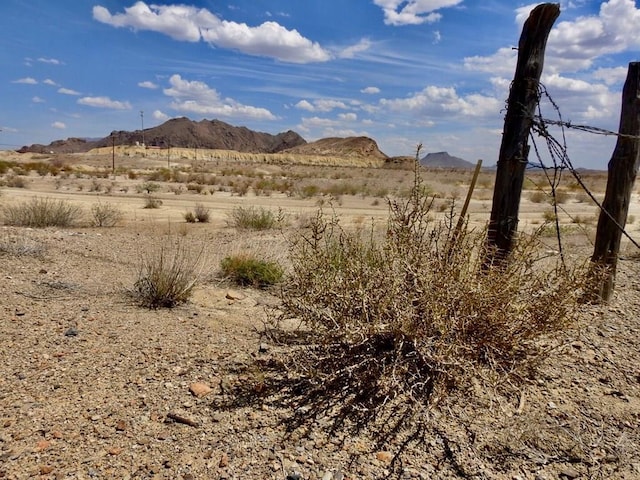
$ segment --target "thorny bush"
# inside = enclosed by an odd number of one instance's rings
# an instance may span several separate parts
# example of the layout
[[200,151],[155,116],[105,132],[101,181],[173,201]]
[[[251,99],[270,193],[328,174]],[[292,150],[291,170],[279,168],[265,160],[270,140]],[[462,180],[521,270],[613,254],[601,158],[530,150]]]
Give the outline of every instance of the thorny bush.
[[293,241],[291,250],[292,272],[282,291],[282,304],[278,313],[273,315],[270,334],[277,336],[281,326],[291,321],[299,322],[305,341],[284,363],[288,371],[298,379],[290,390],[301,404],[312,403],[316,416],[325,413],[367,421],[373,411],[382,406],[399,408],[405,413],[435,404],[454,389],[469,387],[472,378],[483,379],[494,384],[529,374],[553,341],[575,318],[582,281],[582,270],[572,271],[546,257],[536,235],[521,235],[509,261],[498,266],[482,266],[486,251],[486,232],[473,230],[465,222],[460,229],[456,228],[453,209],[440,221],[431,213],[433,201],[424,188],[417,169],[409,198],[389,201],[389,218],[385,231],[346,229],[335,215],[329,216],[319,211],[308,228]]

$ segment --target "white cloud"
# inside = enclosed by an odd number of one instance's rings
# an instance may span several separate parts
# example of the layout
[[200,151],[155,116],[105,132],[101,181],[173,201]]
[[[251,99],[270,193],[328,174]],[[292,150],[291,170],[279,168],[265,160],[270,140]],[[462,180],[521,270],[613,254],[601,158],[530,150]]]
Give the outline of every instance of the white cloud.
[[268,109],[244,105],[230,98],[221,98],[217,91],[209,87],[206,83],[198,81],[190,81],[182,79],[180,75],[175,74],[170,77],[170,88],[164,89],[164,94],[174,99],[170,106],[175,110],[203,115],[210,115],[227,117],[272,120],[277,119]]
[[117,110],[128,110],[132,108],[131,104],[127,101],[124,102],[112,100],[108,97],[100,96],[98,97],[85,97],[78,99],[77,103],[83,105],[89,106],[97,108],[103,108]]
[[306,100],[300,100],[295,106],[296,108],[312,112],[316,109],[315,108],[311,103]]
[[137,85],[142,88],[151,89],[156,89],[160,87],[156,84],[150,81],[142,81],[144,82],[139,82]]
[[60,65],[63,63],[59,60],[54,58],[47,58],[41,57],[37,59],[38,62],[55,65]]
[[357,114],[353,113],[342,113],[338,115],[338,118],[341,120],[350,122],[357,121]]
[[45,100],[37,96],[35,96],[32,98],[32,102],[35,103],[45,103]]
[[155,110],[152,115],[154,119],[164,122],[170,118],[170,116],[166,114],[159,110]]
[[98,5],[93,7],[93,18],[98,21],[116,27],[127,27],[137,30],[146,30],[162,33],[176,40],[194,42],[204,41],[219,47],[237,50],[249,55],[270,57],[284,62],[297,63],[323,62],[331,59],[331,55],[317,43],[305,38],[296,30],[288,30],[276,22],[268,21],[258,26],[249,26],[243,23],[222,20],[207,9],[184,5],[149,5],[139,0],[132,6],[125,9],[125,13],[111,14],[107,8]]
[[615,67],[613,68],[600,68],[594,71],[592,75],[593,79],[599,80],[603,82],[609,86],[617,84],[621,84],[625,82],[628,72],[628,67]]
[[77,96],[82,94],[81,93],[74,90],[66,88],[59,88],[57,92],[61,94]]
[[50,79],[45,79],[43,82],[44,84],[52,86],[58,86],[58,84],[54,81]]
[[350,108],[342,101],[330,99],[320,99],[318,100],[314,100],[312,104],[306,100],[302,100],[298,102],[295,106],[296,108],[304,110],[311,112],[329,112],[335,109],[342,109],[346,110]]
[[66,129],[66,124],[62,122],[58,121],[55,122],[50,125],[54,128],[59,129]]
[[371,87],[367,87],[361,90],[360,89],[361,93],[370,94],[376,94],[380,93],[381,90],[377,87],[369,86]]
[[16,80],[12,81],[12,83],[34,85],[38,83],[34,78],[30,77],[26,77]]
[[372,46],[372,42],[368,39],[361,39],[358,43],[345,48],[337,55],[341,58],[346,58],[348,59],[353,58],[359,53],[369,50]]
[[382,8],[384,13],[384,23],[388,25],[400,26],[403,25],[416,25],[426,23],[433,23],[440,20],[442,15],[436,12],[443,8],[451,7],[460,4],[464,0],[374,0],[374,4]]
[[453,87],[444,87],[428,86],[420,92],[404,99],[382,99],[379,104],[396,112],[407,112],[422,115],[437,116],[457,114],[467,117],[478,117],[498,114],[502,105],[497,98],[476,94],[471,94],[464,96],[459,96]]

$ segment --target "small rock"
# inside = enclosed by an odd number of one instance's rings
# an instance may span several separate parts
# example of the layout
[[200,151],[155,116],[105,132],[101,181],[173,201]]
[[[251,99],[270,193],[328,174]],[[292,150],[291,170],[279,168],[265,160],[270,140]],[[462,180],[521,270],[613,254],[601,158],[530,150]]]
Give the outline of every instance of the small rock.
[[125,431],[127,426],[125,421],[123,420],[118,420],[116,423],[115,427],[116,431]]
[[52,437],[56,439],[61,439],[63,438],[63,434],[60,431],[56,430],[51,433]]
[[47,440],[39,440],[36,445],[36,449],[39,451],[43,451],[47,449],[51,446],[51,442]]
[[232,290],[228,290],[225,296],[226,299],[231,300],[242,300],[246,298],[247,297],[243,294],[239,292]]
[[579,477],[580,475],[578,471],[571,467],[563,467],[560,471],[560,475],[561,477],[565,477],[570,479],[574,479]]
[[40,274],[46,274],[49,272],[46,269],[42,268],[39,271]]
[[79,331],[74,327],[70,327],[69,329],[65,331],[64,336],[69,337],[74,337],[78,335],[79,333]]
[[389,463],[391,462],[393,458],[393,454],[389,452],[385,451],[380,451],[376,453],[376,459],[380,461],[385,463]]
[[258,351],[260,353],[267,353],[269,350],[269,346],[265,343],[260,343]]
[[210,386],[204,383],[200,382],[197,382],[190,385],[189,389],[192,394],[199,398],[203,397],[210,393],[211,393],[212,389]]
[[229,460],[228,456],[226,452],[223,452],[219,462],[219,467],[222,468],[226,468],[229,464]]
[[302,476],[300,473],[296,472],[291,472],[293,473],[288,474],[286,478],[286,480],[302,480]]
[[52,473],[54,469],[54,467],[47,465],[41,465],[39,468],[39,470],[41,475],[46,475]]
[[108,451],[109,455],[116,456],[122,453],[123,449],[120,447],[112,447],[108,449]]

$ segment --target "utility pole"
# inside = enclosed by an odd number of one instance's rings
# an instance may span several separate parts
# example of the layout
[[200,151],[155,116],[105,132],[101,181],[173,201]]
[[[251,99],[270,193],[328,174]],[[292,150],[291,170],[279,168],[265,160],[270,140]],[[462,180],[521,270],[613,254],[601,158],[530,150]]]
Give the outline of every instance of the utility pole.
[[141,109],[140,113],[141,121],[141,126],[142,144],[143,148],[145,147],[144,128],[144,113]]

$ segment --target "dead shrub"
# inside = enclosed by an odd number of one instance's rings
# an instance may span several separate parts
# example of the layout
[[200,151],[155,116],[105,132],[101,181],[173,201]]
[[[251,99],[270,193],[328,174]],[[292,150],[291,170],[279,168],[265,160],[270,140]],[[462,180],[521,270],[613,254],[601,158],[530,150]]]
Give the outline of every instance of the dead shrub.
[[112,227],[117,225],[121,220],[123,215],[121,210],[115,205],[108,203],[97,203],[92,205],[91,209],[92,223],[94,227]]
[[387,434],[402,426],[412,414],[443,399],[451,390],[468,388],[472,381],[484,380],[501,386],[528,373],[548,350],[548,344],[574,320],[582,276],[559,265],[549,264],[536,236],[521,235],[516,248],[505,265],[483,268],[486,234],[465,228],[457,232],[452,214],[437,222],[430,213],[434,199],[427,196],[418,178],[409,198],[390,202],[387,231],[347,230],[335,215],[328,218],[321,210],[310,222],[309,227],[291,242],[291,274],[282,287],[280,311],[274,313],[267,333],[277,338],[280,325],[300,322],[304,346],[299,346],[283,360],[292,381],[277,388],[287,390],[307,418],[331,413],[342,422],[348,417],[358,426],[374,417],[399,419],[383,426]]

